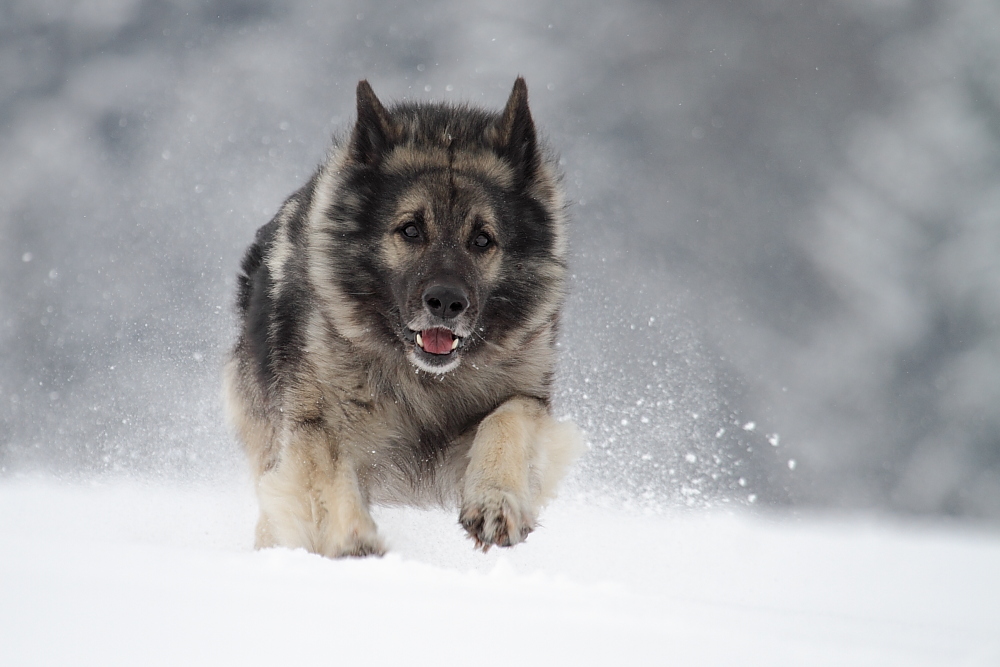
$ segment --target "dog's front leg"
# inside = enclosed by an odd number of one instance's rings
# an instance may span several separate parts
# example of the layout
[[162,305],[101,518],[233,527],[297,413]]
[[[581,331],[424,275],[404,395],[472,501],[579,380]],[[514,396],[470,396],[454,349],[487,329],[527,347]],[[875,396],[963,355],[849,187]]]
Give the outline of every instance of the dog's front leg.
[[469,452],[470,459],[463,483],[460,522],[479,547],[485,551],[492,545],[512,546],[523,541],[535,526],[537,510],[535,502],[531,468],[535,454],[536,435],[540,420],[550,419],[545,408],[538,400],[524,397],[514,397],[486,416],[480,424]]
[[385,551],[360,489],[354,465],[343,449],[334,445],[323,429],[314,427],[298,427],[286,436],[277,465],[262,475],[257,486],[261,514],[257,529],[257,547],[280,546],[304,549],[329,557],[382,555]]

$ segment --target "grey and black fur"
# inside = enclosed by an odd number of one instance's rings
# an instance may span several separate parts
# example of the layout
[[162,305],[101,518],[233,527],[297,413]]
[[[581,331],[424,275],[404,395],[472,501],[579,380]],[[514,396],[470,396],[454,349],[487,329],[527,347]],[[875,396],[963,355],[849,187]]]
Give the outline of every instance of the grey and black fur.
[[549,415],[556,339],[566,271],[565,213],[556,166],[537,138],[524,81],[519,77],[502,113],[444,104],[403,103],[385,109],[365,80],[357,88],[357,121],[348,140],[334,150],[310,181],[286,201],[274,219],[259,230],[243,261],[238,296],[241,331],[226,368],[225,387],[230,417],[251,461],[261,511],[256,533],[256,546],[302,547],[327,556],[382,554],[385,549],[368,510],[372,503],[457,504],[460,523],[480,548],[517,545],[534,529],[537,516],[581,446],[576,428]]

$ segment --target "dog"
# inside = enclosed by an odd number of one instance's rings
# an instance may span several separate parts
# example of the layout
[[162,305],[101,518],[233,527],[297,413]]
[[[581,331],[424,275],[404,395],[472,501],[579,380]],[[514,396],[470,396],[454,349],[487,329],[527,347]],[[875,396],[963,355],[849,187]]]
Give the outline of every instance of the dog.
[[538,514],[581,449],[580,431],[550,414],[557,335],[567,273],[567,219],[556,159],[537,135],[523,78],[518,78],[501,113],[459,105],[405,102],[384,107],[366,80],[357,85],[357,121],[305,186],[290,196],[270,222],[259,229],[242,262],[237,298],[240,333],[225,366],[224,392],[230,421],[249,458],[260,509],[255,546],[300,548],[329,557],[380,555],[387,550],[369,511],[373,504],[458,507],[460,524],[480,550],[517,545],[535,528]]

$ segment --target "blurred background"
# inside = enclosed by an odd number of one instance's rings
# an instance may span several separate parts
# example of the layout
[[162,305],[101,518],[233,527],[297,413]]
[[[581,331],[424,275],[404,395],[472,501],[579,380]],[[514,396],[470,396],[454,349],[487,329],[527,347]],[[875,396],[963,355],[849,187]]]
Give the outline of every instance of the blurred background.
[[65,476],[120,475],[190,479],[242,473],[241,455],[222,418],[218,375],[235,333],[233,294],[239,258],[254,233],[324,157],[332,135],[351,126],[356,80],[367,77],[383,100],[448,100],[500,107],[518,73],[526,76],[535,120],[561,155],[572,209],[573,283],[565,320],[556,410],[585,427],[591,446],[576,474],[578,486],[638,504],[663,506],[732,504],[946,515],[1000,521],[1000,5],[991,0],[939,3],[928,0],[711,0],[592,2],[269,2],[262,0],[3,0],[0,4],[0,478],[39,470]]

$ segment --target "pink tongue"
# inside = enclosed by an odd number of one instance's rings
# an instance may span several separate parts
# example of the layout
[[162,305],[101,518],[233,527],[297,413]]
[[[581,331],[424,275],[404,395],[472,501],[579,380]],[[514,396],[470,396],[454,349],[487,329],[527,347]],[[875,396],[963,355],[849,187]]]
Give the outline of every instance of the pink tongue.
[[442,328],[434,328],[422,331],[421,333],[423,348],[426,352],[433,354],[447,354],[451,352],[453,341],[453,335],[449,330]]

